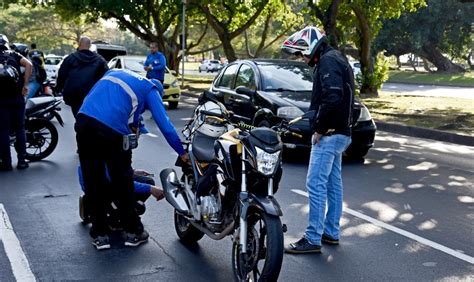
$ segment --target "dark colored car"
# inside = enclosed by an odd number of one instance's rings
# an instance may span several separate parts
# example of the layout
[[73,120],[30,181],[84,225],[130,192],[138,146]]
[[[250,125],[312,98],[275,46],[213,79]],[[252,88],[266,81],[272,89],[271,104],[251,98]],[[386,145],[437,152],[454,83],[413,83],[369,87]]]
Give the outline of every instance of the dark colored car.
[[[212,84],[210,91],[230,110],[244,122],[258,126],[270,126],[280,123],[282,119],[291,120],[304,114],[309,109],[311,97],[313,80],[313,69],[303,62],[284,60],[256,59],[237,61],[229,64],[217,75]],[[353,124],[352,143],[345,153],[348,157],[359,158],[365,156],[374,143],[376,127],[367,108],[361,102],[355,101],[353,111]],[[310,148],[311,131],[307,120],[302,120],[292,125],[292,130],[301,134],[304,138],[292,137],[286,137],[282,140],[287,148]]]

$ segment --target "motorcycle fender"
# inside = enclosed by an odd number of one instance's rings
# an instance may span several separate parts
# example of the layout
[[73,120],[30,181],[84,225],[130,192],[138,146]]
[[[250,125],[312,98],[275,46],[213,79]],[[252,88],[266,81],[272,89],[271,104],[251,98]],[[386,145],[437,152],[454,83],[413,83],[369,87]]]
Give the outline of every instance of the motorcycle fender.
[[249,194],[249,207],[254,207],[259,209],[270,215],[277,216],[282,216],[283,214],[279,204],[278,203],[274,197],[268,196],[261,196],[253,194]]
[[54,116],[62,127],[64,124],[63,120],[60,114],[55,111],[53,114]]

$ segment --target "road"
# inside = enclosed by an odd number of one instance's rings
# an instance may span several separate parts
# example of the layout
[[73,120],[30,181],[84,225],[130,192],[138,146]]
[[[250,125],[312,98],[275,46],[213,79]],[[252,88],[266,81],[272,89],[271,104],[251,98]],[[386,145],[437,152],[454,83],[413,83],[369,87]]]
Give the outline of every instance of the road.
[[[474,280],[474,168],[472,164],[474,148],[378,132],[375,148],[370,151],[364,162],[344,162],[343,171],[345,190],[345,210],[342,220],[341,246],[335,247],[324,247],[322,255],[285,255],[279,281],[351,281],[374,280],[383,281]],[[0,281],[31,280],[49,281],[56,280],[183,281],[228,281],[232,278],[231,257],[231,241],[228,237],[220,241],[204,238],[196,246],[186,247],[178,241],[173,224],[173,210],[168,203],[148,200],[143,222],[151,237],[149,242],[137,248],[125,248],[119,234],[112,236],[112,250],[99,252],[94,249],[88,234],[89,227],[81,224],[78,214],[78,199],[81,194],[76,175],[78,160],[75,150],[72,114],[65,106],[62,114],[66,123],[64,128],[60,128],[60,142],[57,149],[47,160],[31,164],[28,170],[2,173],[0,179]],[[284,211],[283,221],[288,227],[284,242],[288,243],[302,236],[306,225],[308,208],[304,183],[308,161],[303,157],[285,162],[284,173],[277,197]],[[151,119],[146,117],[147,128],[159,137],[142,136],[139,147],[134,153],[134,167],[146,169],[158,175],[162,169],[173,165],[175,157]],[[183,96],[183,102],[178,110],[168,111],[172,121],[180,130],[190,116],[196,99]]]

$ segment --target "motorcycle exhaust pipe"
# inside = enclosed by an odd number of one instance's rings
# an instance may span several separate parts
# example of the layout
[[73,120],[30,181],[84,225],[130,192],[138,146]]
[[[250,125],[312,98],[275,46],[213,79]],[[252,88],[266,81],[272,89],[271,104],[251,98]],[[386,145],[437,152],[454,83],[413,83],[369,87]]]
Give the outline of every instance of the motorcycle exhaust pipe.
[[193,226],[199,230],[204,233],[212,239],[215,240],[220,240],[227,236],[228,235],[234,230],[235,222],[233,222],[228,226],[220,233],[216,234],[205,228],[201,225],[191,220],[190,221],[190,222]]
[[160,176],[161,181],[166,200],[179,212],[185,215],[190,215],[190,209],[188,205],[186,200],[183,195],[178,189],[183,189],[178,185],[182,185],[179,180],[175,171],[170,168],[168,168],[161,171]]

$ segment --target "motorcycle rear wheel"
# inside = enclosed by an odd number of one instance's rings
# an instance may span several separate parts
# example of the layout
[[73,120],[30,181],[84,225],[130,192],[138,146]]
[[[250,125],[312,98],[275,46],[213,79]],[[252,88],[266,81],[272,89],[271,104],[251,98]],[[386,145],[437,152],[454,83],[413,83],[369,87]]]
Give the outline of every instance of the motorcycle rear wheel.
[[50,121],[43,119],[31,119],[26,121],[25,125],[26,137],[26,159],[32,161],[38,161],[43,159],[49,156],[53,152],[56,147],[58,143],[58,132],[55,126]]
[[193,244],[200,240],[204,235],[204,233],[193,226],[185,217],[175,210],[174,215],[175,230],[182,243],[187,244]]
[[236,281],[277,281],[281,269],[283,258],[283,234],[282,225],[279,217],[269,215],[257,209],[255,212],[249,214],[247,222],[247,253],[241,254],[241,246],[237,240],[233,242],[232,259],[233,270]]

